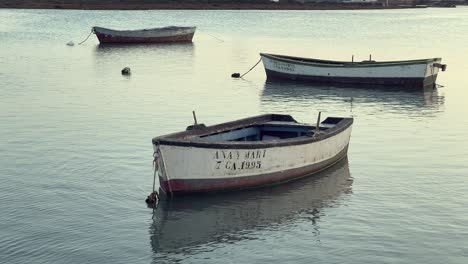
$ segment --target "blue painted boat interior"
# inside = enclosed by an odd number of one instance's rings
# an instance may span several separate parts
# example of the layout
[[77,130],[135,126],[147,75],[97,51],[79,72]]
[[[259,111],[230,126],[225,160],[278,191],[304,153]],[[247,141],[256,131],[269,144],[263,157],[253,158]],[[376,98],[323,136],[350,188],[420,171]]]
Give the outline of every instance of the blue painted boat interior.
[[[287,139],[314,135],[315,126],[309,124],[305,124],[289,122],[268,122],[268,123],[245,127],[240,128],[233,130],[219,132],[201,136],[202,139],[212,142],[223,141],[263,141]],[[320,126],[320,130],[323,131],[335,126],[338,122],[342,120],[341,118],[327,118]]]

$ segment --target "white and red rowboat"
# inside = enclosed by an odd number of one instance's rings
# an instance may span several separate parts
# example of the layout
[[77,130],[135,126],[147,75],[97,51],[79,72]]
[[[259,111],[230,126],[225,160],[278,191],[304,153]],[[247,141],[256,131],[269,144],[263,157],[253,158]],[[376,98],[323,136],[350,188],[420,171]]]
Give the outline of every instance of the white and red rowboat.
[[162,191],[171,196],[185,193],[219,191],[250,188],[292,180],[320,171],[336,163],[346,156],[351,134],[353,118],[346,118],[330,117],[319,123],[319,132],[314,125],[299,123],[288,115],[268,114],[206,127],[202,125],[189,126],[186,131],[153,138],[154,155],[158,170],[157,173]]
[[132,30],[116,30],[99,27],[93,27],[93,31],[101,43],[160,43],[183,42],[192,42],[193,36],[197,27],[183,27],[169,26],[171,27],[154,28],[150,29]]
[[447,65],[441,64],[441,58],[434,58],[417,60],[397,61],[387,61],[377,62],[372,60],[359,62],[347,61],[339,61],[323,60],[261,53],[260,55],[265,68],[266,74],[268,79],[280,79],[304,81],[319,83],[358,84],[379,85],[395,85],[409,87],[420,87],[435,86],[436,80],[439,70],[445,71]]

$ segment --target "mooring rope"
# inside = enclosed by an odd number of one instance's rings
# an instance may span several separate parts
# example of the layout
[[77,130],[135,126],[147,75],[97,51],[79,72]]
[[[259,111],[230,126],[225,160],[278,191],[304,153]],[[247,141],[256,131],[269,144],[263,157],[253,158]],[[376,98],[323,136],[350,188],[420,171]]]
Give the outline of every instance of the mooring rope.
[[77,44],[80,45],[87,41],[92,34],[94,33],[94,29],[92,28],[90,33],[86,38],[86,39],[79,43]]
[[260,63],[262,59],[260,58],[255,65],[248,70],[248,71],[241,75],[239,74],[241,73],[233,73],[231,76],[231,77],[236,78],[241,78],[248,74],[251,71]]
[[155,192],[156,172],[157,173],[159,169],[159,165],[158,161],[160,157],[160,153],[159,144],[156,150],[153,154],[154,159],[153,162],[154,171],[153,186],[153,192]]
[[151,193],[146,199],[146,203],[154,209],[158,206],[158,203],[160,198],[158,193],[156,190],[155,185],[156,181],[156,177],[158,173],[159,166],[158,165],[158,160],[160,156],[160,153],[159,146],[158,146],[156,151],[153,154],[154,159],[153,162],[154,171],[153,180],[153,189]]
[[211,34],[207,33],[206,34],[212,37],[221,42],[223,42],[225,41]]

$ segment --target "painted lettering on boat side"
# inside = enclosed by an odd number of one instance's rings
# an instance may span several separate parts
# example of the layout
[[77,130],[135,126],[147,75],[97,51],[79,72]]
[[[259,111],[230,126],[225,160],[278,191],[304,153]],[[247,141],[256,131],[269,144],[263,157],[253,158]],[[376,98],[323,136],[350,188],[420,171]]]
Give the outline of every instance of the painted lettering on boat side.
[[214,154],[215,165],[215,169],[230,170],[243,170],[250,169],[261,168],[262,164],[262,159],[266,157],[266,149],[262,150],[217,150]]
[[295,65],[290,63],[279,62],[277,61],[273,61],[273,66],[277,69],[285,71],[294,72],[295,70]]

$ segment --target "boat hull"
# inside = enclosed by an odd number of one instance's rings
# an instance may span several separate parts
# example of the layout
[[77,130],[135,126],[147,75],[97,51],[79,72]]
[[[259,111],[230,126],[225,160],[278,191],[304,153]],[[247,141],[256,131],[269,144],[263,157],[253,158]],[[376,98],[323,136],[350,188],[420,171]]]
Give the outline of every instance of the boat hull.
[[204,192],[242,189],[246,189],[282,183],[300,178],[323,170],[333,165],[347,156],[347,147],[333,157],[325,161],[303,167],[252,176],[229,178],[199,179],[178,179],[168,180],[161,177],[159,178],[161,187],[166,193],[170,193],[173,195],[177,195],[196,192]]
[[440,65],[441,59],[438,58],[425,60],[381,63],[342,63],[344,64],[334,63],[337,65],[322,63],[316,63],[298,62],[291,59],[279,57],[275,57],[275,55],[261,54],[267,77],[270,80],[280,79],[285,80],[304,81],[316,83],[355,84],[372,85],[386,85],[422,88],[435,85],[439,69],[436,65]]
[[281,80],[304,81],[308,82],[324,84],[328,83],[343,84],[351,84],[374,85],[387,85],[408,87],[419,88],[429,87],[434,86],[437,78],[437,74],[432,76],[423,78],[410,78],[388,77],[369,78],[363,77],[330,77],[324,76],[302,75],[296,75],[292,76],[288,74],[283,73],[266,69],[267,79],[270,80]]
[[191,27],[183,28],[175,27],[154,29],[144,30],[128,30],[124,31],[114,30],[103,28],[94,27],[93,29],[100,43],[167,43],[192,42],[193,37],[195,32],[195,27]]
[[337,134],[322,140],[296,145],[278,147],[239,149],[226,148],[222,149],[216,148],[207,148],[188,146],[176,146],[154,145],[155,150],[160,152],[161,157],[158,161],[160,170],[159,174],[160,188],[169,195],[177,195],[198,192],[225,191],[226,190],[245,189],[285,182],[315,173],[331,166],[346,157],[351,133],[351,125],[349,127]]

